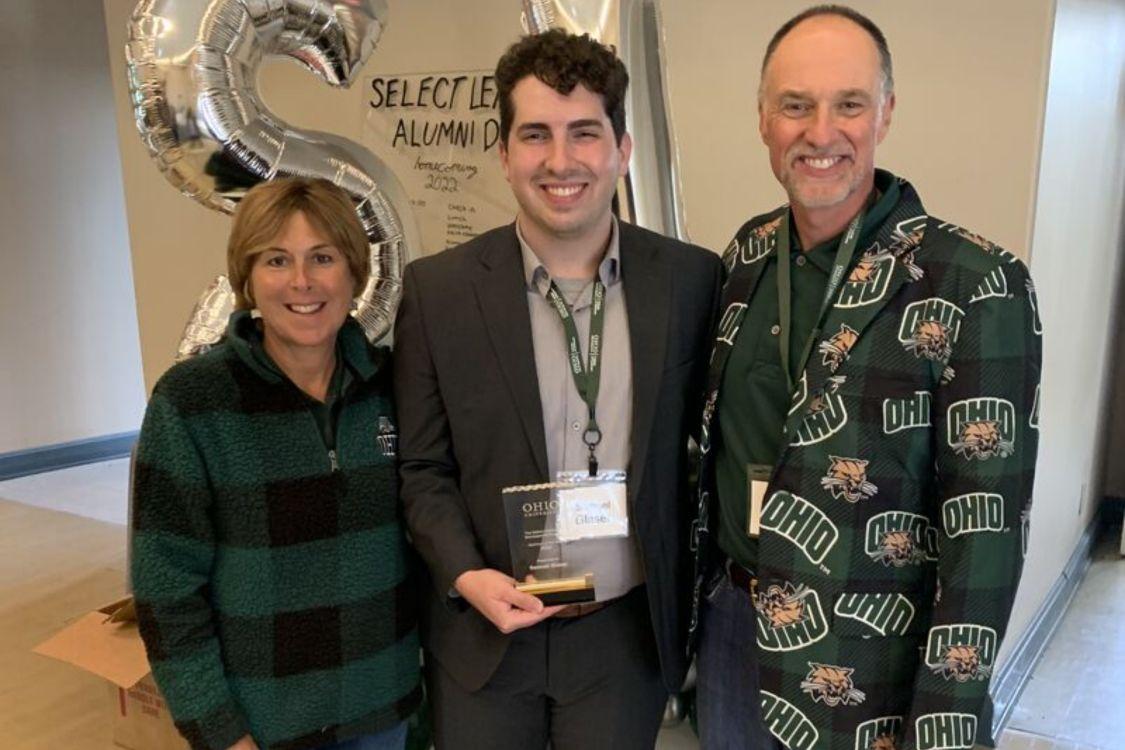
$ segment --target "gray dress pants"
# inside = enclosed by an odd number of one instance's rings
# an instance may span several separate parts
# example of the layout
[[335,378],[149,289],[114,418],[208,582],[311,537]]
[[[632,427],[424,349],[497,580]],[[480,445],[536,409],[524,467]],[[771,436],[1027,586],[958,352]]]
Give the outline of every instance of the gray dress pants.
[[541,750],[549,745],[554,750],[651,750],[654,746],[668,695],[662,679],[643,585],[595,612],[577,618],[553,618],[513,633],[504,658],[485,686],[478,691],[466,691],[428,654],[426,677],[433,708],[434,732],[436,750]]

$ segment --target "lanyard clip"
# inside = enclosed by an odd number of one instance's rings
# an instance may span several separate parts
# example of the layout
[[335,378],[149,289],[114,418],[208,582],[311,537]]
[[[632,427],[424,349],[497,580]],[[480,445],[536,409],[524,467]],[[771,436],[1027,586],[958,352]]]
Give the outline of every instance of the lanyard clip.
[[582,439],[588,449],[589,476],[592,477],[596,476],[598,472],[598,463],[595,453],[595,449],[602,439],[602,434],[595,421],[591,419],[588,424],[586,429],[583,434]]

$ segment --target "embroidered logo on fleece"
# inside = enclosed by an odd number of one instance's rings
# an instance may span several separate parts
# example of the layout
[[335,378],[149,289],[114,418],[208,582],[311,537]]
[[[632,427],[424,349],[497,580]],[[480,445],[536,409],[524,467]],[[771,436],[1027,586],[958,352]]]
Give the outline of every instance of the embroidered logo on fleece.
[[377,443],[381,454],[385,457],[392,458],[397,455],[397,441],[398,437],[396,427],[388,417],[384,416],[379,416],[378,423]]

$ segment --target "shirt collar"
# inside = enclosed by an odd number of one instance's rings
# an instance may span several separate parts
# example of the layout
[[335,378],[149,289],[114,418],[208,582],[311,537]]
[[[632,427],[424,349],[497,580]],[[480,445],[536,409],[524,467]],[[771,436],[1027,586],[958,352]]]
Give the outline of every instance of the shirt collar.
[[[546,268],[524,238],[517,219],[516,231],[520,246],[525,282],[529,290],[534,289],[545,297],[551,283],[551,278]],[[611,214],[611,230],[604,257],[598,268],[599,278],[607,288],[621,281],[619,232],[617,218]]]

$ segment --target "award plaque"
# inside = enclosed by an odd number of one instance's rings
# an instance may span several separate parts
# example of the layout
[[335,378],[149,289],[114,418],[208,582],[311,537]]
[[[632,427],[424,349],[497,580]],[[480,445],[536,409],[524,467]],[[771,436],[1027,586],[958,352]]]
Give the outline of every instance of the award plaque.
[[535,595],[548,605],[589,602],[596,600],[596,582],[614,563],[615,544],[628,535],[628,522],[625,513],[625,486],[623,478],[610,478],[600,475],[597,479],[561,481],[553,483],[510,487],[502,490],[513,569],[519,590]]

